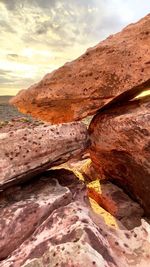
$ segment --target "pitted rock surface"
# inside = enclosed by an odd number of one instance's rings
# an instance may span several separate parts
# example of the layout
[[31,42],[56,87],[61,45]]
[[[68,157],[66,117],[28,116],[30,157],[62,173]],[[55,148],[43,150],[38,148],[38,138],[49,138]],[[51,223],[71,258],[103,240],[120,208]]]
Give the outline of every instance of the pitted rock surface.
[[0,129],[0,187],[3,188],[8,185],[21,181],[26,180],[31,177],[42,172],[42,171],[51,167],[56,166],[67,161],[70,158],[74,156],[79,155],[86,149],[88,143],[88,139],[86,126],[82,123],[78,122],[57,125],[53,125],[41,123],[28,123],[24,122],[12,121],[5,126]]
[[35,230],[50,214],[54,210],[62,204],[64,205],[69,203],[71,199],[71,195],[70,190],[66,187],[59,185],[57,185],[57,181],[52,179],[50,180],[43,176],[32,181],[28,184],[13,187],[9,188],[1,193],[0,200],[0,234],[1,232],[0,241],[0,260],[5,258],[14,250],[21,245],[21,243],[27,239]]
[[132,101],[124,105],[118,106],[112,109],[101,112],[94,117],[89,127],[89,131],[91,143],[90,152],[91,158],[94,166],[100,174],[101,178],[114,179],[121,185],[135,198],[141,203],[144,208],[146,213],[150,215],[150,197],[149,199],[150,191],[150,98],[148,97],[143,98],[143,99]]
[[[138,267],[148,267],[150,263],[150,258],[149,254],[150,248],[150,227],[144,220],[141,226],[131,231],[117,229],[109,227],[105,224],[103,219],[100,215],[93,213],[89,205],[85,185],[77,180],[74,175],[67,171],[63,171],[63,175],[54,185],[55,187],[52,199],[50,194],[50,199],[55,202],[56,199],[54,195],[58,196],[63,184],[68,184],[68,190],[70,190],[71,197],[68,204],[63,202],[60,198],[60,207],[54,206],[53,212],[49,216],[44,219],[43,223],[37,226],[35,231],[15,250],[12,253],[8,258],[1,261],[0,264],[1,267],[29,267],[33,266],[44,267],[69,267],[73,266],[78,267],[96,267],[127,267],[131,266]],[[45,179],[47,180],[49,175],[57,180],[57,170],[53,172],[47,172]],[[66,185],[63,191],[66,192]],[[20,219],[16,218],[16,223]],[[60,169],[58,172],[60,175]]]
[[87,50],[87,52],[77,59],[72,62],[66,64],[57,70],[47,75],[38,83],[33,85],[26,90],[23,90],[11,100],[11,103],[24,113],[30,114],[45,121],[48,121],[52,123],[59,123],[77,120],[79,120],[89,115],[95,114],[97,110],[109,102],[123,93],[122,99],[131,98],[141,91],[150,88],[150,14],[149,14],[138,22],[130,25],[118,33],[109,37],[105,40],[101,42],[96,46]]

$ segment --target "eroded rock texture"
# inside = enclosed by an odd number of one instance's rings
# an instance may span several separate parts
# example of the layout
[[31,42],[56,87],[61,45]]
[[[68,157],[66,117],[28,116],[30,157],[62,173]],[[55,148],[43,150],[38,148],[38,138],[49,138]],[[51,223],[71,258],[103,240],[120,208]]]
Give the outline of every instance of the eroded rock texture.
[[52,211],[59,207],[62,201],[64,206],[69,203],[71,199],[71,193],[67,187],[58,186],[56,180],[51,179],[51,180],[41,175],[40,180],[39,177],[30,183],[24,185],[16,186],[9,188],[1,193],[0,200],[0,261],[10,255],[10,253],[20,246],[22,242],[29,238],[36,229],[49,215]]
[[44,170],[49,168],[60,164],[67,161],[70,158],[81,153],[86,149],[87,145],[87,130],[84,124],[80,123],[71,123],[55,126],[47,124],[39,123],[34,123],[26,122],[22,123],[19,121],[12,121],[5,126],[0,129],[0,187],[3,188],[8,184],[13,183],[17,183],[20,181],[26,180],[36,174],[38,174]]
[[110,182],[101,182],[101,192],[99,196],[99,204],[106,210],[116,218],[128,229],[132,229],[137,226],[141,225],[141,217],[143,216],[144,212],[143,210],[138,203],[134,202],[122,189],[115,185]]
[[91,123],[89,130],[91,142],[90,155],[95,168],[97,169],[102,179],[105,178],[114,179],[125,188],[134,197],[142,204],[147,214],[150,214],[150,197],[149,199],[150,191],[150,101],[149,97],[146,97],[142,100],[132,101],[124,105],[120,106],[101,112],[95,116]]
[[59,171],[51,171],[46,173],[38,180],[30,182],[30,184],[22,185],[18,193],[11,195],[8,189],[4,191],[3,196],[0,201],[1,209],[1,213],[6,213],[0,223],[4,233],[0,241],[2,245],[1,258],[0,267],[31,267],[35,266],[42,267],[73,267],[121,267],[149,267],[150,263],[150,227],[144,220],[140,227],[136,228],[132,231],[122,230],[110,227],[104,223],[103,217],[91,211],[87,197],[85,185],[77,180],[71,172],[63,170]]
[[59,123],[82,119],[88,115],[94,114],[100,108],[124,92],[123,99],[131,98],[142,90],[147,90],[150,86],[150,14],[138,22],[127,27],[119,33],[111,36],[93,48],[88,49],[88,51],[76,60],[67,64],[55,71],[47,75],[38,83],[32,86],[27,90],[23,90],[15,97],[11,101],[12,104],[19,108],[20,111],[31,114],[35,117],[54,123]]

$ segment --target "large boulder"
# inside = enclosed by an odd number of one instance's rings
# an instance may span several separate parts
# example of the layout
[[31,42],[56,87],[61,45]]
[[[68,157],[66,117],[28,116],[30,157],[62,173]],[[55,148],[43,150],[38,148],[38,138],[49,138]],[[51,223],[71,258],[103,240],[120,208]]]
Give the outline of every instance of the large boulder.
[[3,188],[11,184],[20,182],[28,179],[36,174],[40,174],[44,170],[49,168],[53,166],[56,166],[67,161],[71,157],[79,155],[86,149],[88,142],[87,130],[86,126],[82,123],[78,122],[65,124],[55,125],[46,124],[39,122],[29,122],[17,120],[13,120],[4,126],[0,129],[0,188]]
[[77,180],[73,173],[63,170],[58,171],[52,171],[42,175],[40,179],[21,186],[20,191],[18,188],[18,193],[12,194],[7,189],[0,200],[1,212],[2,215],[0,225],[2,228],[0,243],[2,248],[1,255],[0,267],[31,267],[35,266],[42,267],[68,267],[72,266],[81,267],[131,267],[150,267],[150,258],[149,254],[150,248],[150,227],[144,220],[141,226],[130,231],[112,227],[104,222],[103,216],[92,211],[87,196],[85,185]]
[[138,22],[130,25],[124,29],[119,33],[112,35],[94,47],[87,50],[87,52],[77,59],[65,65],[57,70],[47,75],[38,83],[33,85],[28,90],[23,90],[15,97],[11,101],[21,112],[30,114],[45,121],[53,123],[69,122],[70,121],[79,120],[89,115],[96,113],[97,110],[124,92],[123,99],[131,98],[143,90],[150,88],[150,14]]
[[135,198],[140,202],[145,209],[146,213],[150,215],[150,197],[149,199],[150,191],[150,97],[145,97],[145,98],[129,102],[129,103],[112,108],[98,113],[93,119],[90,125],[89,130],[90,138],[91,142],[90,153],[93,164],[102,179],[108,178],[109,179],[113,179],[122,186]]

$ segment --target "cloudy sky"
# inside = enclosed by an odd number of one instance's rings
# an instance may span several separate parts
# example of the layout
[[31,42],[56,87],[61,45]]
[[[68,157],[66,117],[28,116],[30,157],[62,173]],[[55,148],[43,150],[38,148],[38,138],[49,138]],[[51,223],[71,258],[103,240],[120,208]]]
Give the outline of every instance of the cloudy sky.
[[0,0],[0,95],[12,95],[16,94],[18,90],[23,89],[27,87],[36,81],[40,80],[45,74],[57,68],[66,62],[70,61],[82,54],[87,48],[94,45],[109,35],[118,31],[128,24],[136,21],[150,12],[150,0]]

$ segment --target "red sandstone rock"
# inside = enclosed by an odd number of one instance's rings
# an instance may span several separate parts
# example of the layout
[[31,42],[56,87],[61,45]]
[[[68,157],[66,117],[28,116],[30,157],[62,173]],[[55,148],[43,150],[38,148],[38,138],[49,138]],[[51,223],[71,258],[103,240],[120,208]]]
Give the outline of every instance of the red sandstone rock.
[[[10,252],[7,244],[10,242],[11,250],[15,249],[8,257],[0,262],[0,267],[31,267],[35,266],[42,267],[63,267],[88,267],[132,267],[149,267],[150,263],[150,258],[149,254],[150,248],[150,228],[148,224],[143,221],[141,226],[131,231],[116,229],[105,224],[102,216],[95,213],[90,208],[85,187],[81,182],[77,181],[76,177],[71,172],[59,170],[60,171],[53,171],[43,174],[42,181],[40,180],[37,184],[30,182],[30,185],[22,185],[23,200],[18,194],[12,195],[12,203],[9,198],[10,194],[8,191],[2,203],[3,197],[0,201],[2,212],[7,211],[1,222],[3,228],[5,239],[5,243],[3,247],[3,252],[6,257]],[[43,216],[37,213],[45,206],[47,210]],[[34,232],[33,221],[38,223]],[[52,181],[52,177],[56,179],[48,185],[48,180]],[[31,202],[34,208],[30,210]],[[14,234],[11,226],[14,225]],[[18,242],[20,236],[22,242]],[[13,246],[12,237],[15,241]],[[16,250],[16,243],[19,245]],[[28,208],[30,212],[27,212],[27,206]],[[22,233],[19,229],[23,229]],[[37,212],[35,207],[37,205]],[[16,209],[17,205],[19,209]]]
[[114,179],[125,188],[133,196],[142,204],[147,214],[150,214],[150,197],[149,199],[150,191],[150,97],[146,97],[142,100],[132,101],[124,105],[109,109],[99,113],[93,119],[89,127],[89,131],[91,143],[90,152],[92,162],[102,178]]
[[33,123],[12,121],[8,124],[0,129],[0,189],[13,183],[17,183],[21,181],[26,180],[31,177],[42,172],[42,171],[51,167],[56,166],[67,161],[71,157],[79,155],[86,149],[88,140],[87,133],[87,129],[83,123],[71,123],[58,125],[54,125],[39,123]]
[[[66,64],[57,70],[47,75],[38,83],[33,85],[28,90],[23,90],[15,97],[11,101],[21,112],[30,114],[45,121],[56,123],[66,122],[75,120],[79,120],[89,115],[96,113],[97,110],[124,92],[126,93],[122,98],[131,98],[142,90],[150,88],[150,14],[138,22],[130,25],[118,33],[109,37],[104,41],[100,43],[96,46],[87,50],[87,52],[77,59],[72,62]],[[147,81],[147,84],[142,84]]]
[[144,212],[143,210],[138,203],[134,202],[122,189],[115,185],[109,182],[101,182],[101,193],[99,197],[99,202],[100,206],[101,206],[116,218],[121,221],[124,226],[128,229],[132,229],[137,226],[141,225],[141,217],[143,216]]

